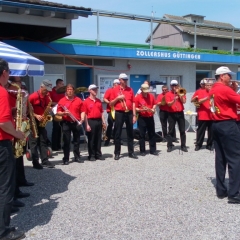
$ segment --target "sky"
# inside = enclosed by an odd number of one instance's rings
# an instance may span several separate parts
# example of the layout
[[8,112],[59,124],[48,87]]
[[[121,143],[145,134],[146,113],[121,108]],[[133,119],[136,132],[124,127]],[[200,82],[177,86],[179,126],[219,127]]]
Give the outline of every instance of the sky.
[[[153,13],[155,17],[162,18],[164,14],[167,14],[179,16],[190,14],[204,15],[206,20],[221,22],[226,22],[231,24],[236,28],[240,28],[239,14],[240,4],[240,0],[232,0],[228,1],[222,0],[100,0],[102,1],[90,0],[86,1],[80,0],[47,0],[50,2],[55,2],[75,6],[89,8],[96,10],[104,10],[112,12],[118,12],[132,14],[142,15],[150,17]],[[99,36],[101,41],[133,43],[145,44],[145,40],[150,34],[151,27],[150,23],[130,20],[125,20],[106,17],[99,17],[99,24],[100,32]],[[72,20],[72,35],[68,38],[88,40],[97,40],[97,16],[89,16],[88,18],[80,17],[76,20]]]

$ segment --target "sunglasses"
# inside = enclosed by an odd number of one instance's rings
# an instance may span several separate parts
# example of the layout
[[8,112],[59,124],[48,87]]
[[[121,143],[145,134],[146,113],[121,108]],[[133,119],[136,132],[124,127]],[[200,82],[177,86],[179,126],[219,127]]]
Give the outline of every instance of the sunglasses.
[[170,86],[179,86],[177,84],[173,84]]

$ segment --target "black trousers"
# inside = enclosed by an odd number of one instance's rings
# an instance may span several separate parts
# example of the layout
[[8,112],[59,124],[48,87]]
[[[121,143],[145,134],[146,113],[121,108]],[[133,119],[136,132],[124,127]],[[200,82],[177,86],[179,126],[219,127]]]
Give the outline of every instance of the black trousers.
[[169,128],[169,132],[167,136],[167,145],[169,148],[172,144],[173,139],[172,138],[174,134],[175,128],[176,123],[178,123],[179,132],[180,132],[181,147],[185,147],[186,145],[186,141],[185,124],[185,120],[184,113],[183,111],[181,112],[169,112],[168,116]]
[[131,111],[127,112],[115,111],[115,140],[114,138],[115,148],[114,152],[116,156],[116,154],[120,154],[121,150],[121,137],[123,125],[124,123],[126,124],[126,128],[128,145],[128,153],[131,154],[134,152],[133,145],[133,112]]
[[[168,131],[167,127],[168,121],[168,112],[166,111],[160,110],[159,112],[159,116],[162,128],[162,135],[165,139],[166,138]],[[172,136],[174,138],[176,138],[176,131],[174,128],[174,132]]]
[[10,217],[15,187],[15,170],[16,166],[15,165],[15,161],[13,153],[12,144],[10,140],[4,140],[0,141],[0,235],[1,235],[5,232],[8,227],[10,223]]
[[47,132],[45,128],[37,126],[38,132],[38,138],[34,138],[32,132],[30,133],[29,138],[29,144],[32,155],[32,160],[34,165],[34,162],[39,162],[39,158],[38,149],[39,148],[41,160],[43,164],[46,161],[48,161],[48,157],[47,153],[48,149],[47,140]]
[[53,119],[52,125],[53,123],[52,130],[52,150],[56,150],[61,149],[61,145],[62,131],[61,122],[55,121]]
[[113,127],[115,121],[112,117],[111,112],[109,112],[108,115],[108,124],[106,132],[106,135],[108,139],[106,140],[109,142],[111,138],[112,134],[112,128],[113,130],[113,137],[115,136],[115,127],[114,130]]
[[63,151],[64,155],[63,160],[65,161],[69,161],[70,152],[71,146],[71,132],[73,135],[73,150],[74,158],[79,158],[80,156],[80,149],[79,151],[80,143],[80,126],[78,126],[76,122],[63,121],[62,125],[63,135]]
[[196,142],[196,146],[202,147],[202,146],[204,139],[206,128],[208,132],[207,146],[209,146],[211,147],[213,142],[212,125],[212,121],[210,120],[198,120],[197,138]]
[[89,158],[94,157],[96,158],[102,156],[101,148],[102,134],[102,119],[88,119],[88,123],[91,128],[91,132],[87,132],[88,140],[88,148]]
[[215,150],[215,159],[216,181],[217,181],[216,186],[216,191],[218,195],[223,195],[228,191],[224,183],[225,182],[226,168],[228,164],[229,185],[228,196],[233,197],[239,194],[240,182],[240,147],[239,149],[240,143],[240,131],[235,120],[229,120],[227,121],[221,121],[213,122],[212,126],[213,134],[213,138]]
[[140,152],[145,152],[145,140],[146,132],[148,132],[149,140],[150,153],[154,153],[156,151],[156,147],[155,130],[155,125],[154,118],[152,117],[143,117],[139,116],[138,121],[138,126],[140,134],[139,144],[140,146]]

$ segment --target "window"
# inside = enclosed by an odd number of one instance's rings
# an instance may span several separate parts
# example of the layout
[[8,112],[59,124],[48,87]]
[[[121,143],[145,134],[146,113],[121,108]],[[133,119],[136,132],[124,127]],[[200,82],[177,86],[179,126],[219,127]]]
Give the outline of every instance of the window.
[[160,81],[168,86],[170,86],[171,79],[172,80],[177,80],[180,85],[182,84],[181,77],[182,76],[173,76],[175,75],[171,76],[164,76],[160,75]]
[[194,45],[191,44],[190,47],[193,48],[194,48]]
[[234,48],[234,52],[238,52],[238,48]]
[[95,66],[114,66],[114,60],[112,59],[94,59],[93,61]]
[[218,50],[218,47],[214,47],[211,49],[215,50]]

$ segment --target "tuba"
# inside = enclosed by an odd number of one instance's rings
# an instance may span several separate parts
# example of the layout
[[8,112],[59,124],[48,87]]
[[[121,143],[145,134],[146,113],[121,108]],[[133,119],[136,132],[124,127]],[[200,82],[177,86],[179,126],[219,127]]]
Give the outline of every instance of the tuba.
[[50,96],[48,96],[50,100],[50,101],[47,106],[43,114],[43,119],[39,124],[40,127],[45,127],[49,121],[52,121],[52,116],[49,114],[51,109],[52,99],[51,100]]

